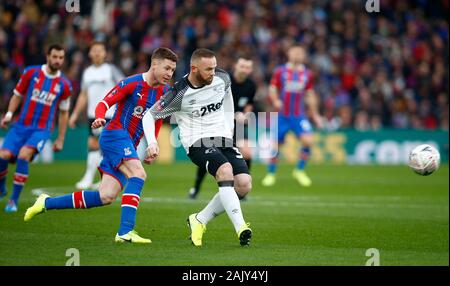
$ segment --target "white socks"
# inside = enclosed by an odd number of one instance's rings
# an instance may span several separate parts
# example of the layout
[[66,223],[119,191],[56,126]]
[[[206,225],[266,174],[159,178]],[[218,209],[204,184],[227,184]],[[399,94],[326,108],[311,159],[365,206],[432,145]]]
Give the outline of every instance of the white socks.
[[225,210],[220,199],[219,193],[217,193],[204,209],[199,212],[196,217],[201,223],[206,224],[214,218],[224,212]]
[[219,215],[225,211],[233,224],[233,225],[237,233],[240,230],[241,226],[245,224],[242,213],[239,199],[237,195],[233,186],[233,181],[227,181],[225,182],[219,182],[219,191],[210,201],[205,208],[198,213],[196,217],[202,224],[206,224],[214,218]]
[[223,185],[219,187],[219,196],[223,206],[227,214],[234,226],[237,233],[241,226],[245,223],[241,209],[240,202],[238,197],[235,191],[233,186],[223,186]]

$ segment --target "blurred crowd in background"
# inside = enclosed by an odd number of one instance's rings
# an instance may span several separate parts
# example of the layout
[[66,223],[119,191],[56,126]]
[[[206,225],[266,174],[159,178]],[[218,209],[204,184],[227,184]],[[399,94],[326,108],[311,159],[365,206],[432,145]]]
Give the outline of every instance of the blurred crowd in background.
[[0,0],[0,114],[4,113],[15,85],[25,66],[45,63],[45,47],[52,43],[62,43],[67,50],[64,72],[74,85],[74,101],[78,95],[82,71],[90,64],[87,49],[93,40],[105,41],[108,49],[108,61],[115,64],[127,75],[147,71],[149,64],[149,56],[156,47],[164,46],[172,49],[180,56],[175,79],[188,72],[190,54],[198,47],[209,48],[217,53],[219,66],[231,72],[234,60],[240,55],[249,56],[254,62],[253,78],[257,85],[257,111],[272,111],[268,96],[268,86],[274,67],[286,62],[285,50],[293,43],[302,43],[307,47],[309,54],[307,66],[313,70],[315,77],[315,89],[320,99],[320,109],[327,131],[350,127],[362,131],[386,128],[405,129],[448,130],[449,60],[448,0],[420,0],[410,1],[380,0],[380,12],[367,13],[363,0],[309,0],[303,1],[281,0],[225,0],[221,1],[177,0],[148,1],[142,0],[80,0],[80,12],[70,13],[66,12],[66,0]]

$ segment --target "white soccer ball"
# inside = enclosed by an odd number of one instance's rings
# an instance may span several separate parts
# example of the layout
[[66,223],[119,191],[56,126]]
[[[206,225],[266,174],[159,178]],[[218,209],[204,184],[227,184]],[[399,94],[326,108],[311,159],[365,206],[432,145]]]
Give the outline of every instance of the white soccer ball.
[[440,155],[437,149],[432,146],[427,144],[423,144],[416,147],[410,152],[409,157],[409,165],[414,172],[421,175],[426,176],[431,174],[439,168],[440,162]]

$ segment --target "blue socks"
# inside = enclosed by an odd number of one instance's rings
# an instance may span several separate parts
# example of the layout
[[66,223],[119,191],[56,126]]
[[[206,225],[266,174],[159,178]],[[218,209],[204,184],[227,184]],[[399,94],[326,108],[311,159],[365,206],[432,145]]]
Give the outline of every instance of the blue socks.
[[29,162],[25,160],[21,159],[17,159],[16,165],[16,171],[13,178],[13,192],[10,198],[17,206],[19,198],[19,197],[28,178],[29,168]]
[[306,166],[307,161],[308,161],[311,154],[311,150],[310,147],[304,147],[300,149],[299,159],[297,163],[297,169],[302,170],[304,170]]
[[278,153],[275,157],[271,158],[268,166],[268,173],[273,174],[276,172],[278,160]]
[[58,209],[69,209],[73,208],[78,209],[91,208],[96,207],[104,205],[103,204],[100,198],[100,195],[98,191],[91,191],[87,190],[85,191],[81,191],[75,192],[71,194],[61,196],[53,198],[47,198],[45,202],[45,207],[47,210]]
[[[311,148],[309,147],[304,147],[300,149],[299,155],[299,159],[296,166],[298,170],[304,170],[309,159],[311,154]],[[277,167],[278,155],[270,159],[270,162],[268,166],[268,173],[274,174],[276,171]]]
[[136,218],[136,214],[140,199],[140,194],[143,187],[144,181],[143,179],[135,177],[131,177],[128,181],[126,188],[122,197],[122,202],[121,209],[122,209],[120,226],[118,234],[123,235],[134,229]]

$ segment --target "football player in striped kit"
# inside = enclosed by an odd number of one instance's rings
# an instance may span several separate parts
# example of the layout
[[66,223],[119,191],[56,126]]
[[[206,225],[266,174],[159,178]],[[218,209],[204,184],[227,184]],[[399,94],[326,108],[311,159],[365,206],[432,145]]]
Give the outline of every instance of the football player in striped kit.
[[[313,183],[304,171],[307,162],[310,156],[313,139],[312,126],[307,115],[307,108],[309,108],[310,116],[314,123],[320,128],[321,124],[320,117],[318,111],[316,97],[313,87],[313,79],[312,72],[305,66],[306,56],[306,52],[304,47],[300,45],[292,45],[288,51],[288,62],[276,68],[272,77],[269,89],[269,96],[274,107],[278,112],[278,134],[272,134],[273,146],[277,146],[284,143],[285,136],[290,130],[294,132],[296,136],[300,140],[302,147],[299,151],[299,156],[297,165],[292,174],[301,186],[308,187]],[[273,186],[276,182],[276,178],[275,174],[278,160],[278,152],[273,151],[273,155],[268,167],[268,172],[262,181],[262,185],[268,187]]]
[[151,160],[158,155],[157,143],[154,134],[155,119],[161,119],[174,115],[180,131],[180,140],[192,162],[199,167],[203,168],[214,177],[218,185],[218,191],[212,199],[203,210],[189,215],[187,221],[191,231],[191,241],[196,246],[202,246],[202,239],[207,223],[220,214],[226,213],[232,224],[242,246],[249,245],[252,235],[252,231],[244,219],[239,199],[245,197],[251,189],[251,177],[245,160],[233,141],[234,119],[234,108],[230,77],[228,73],[221,69],[217,68],[217,62],[214,52],[202,48],[194,51],[191,57],[190,68],[190,73],[175,83],[173,88],[144,115],[143,121],[146,139],[149,144],[147,151],[146,159]]
[[61,45],[53,44],[47,48],[47,64],[27,67],[22,74],[18,83],[15,88],[6,113],[0,123],[2,128],[6,128],[12,121],[14,113],[22,102],[22,108],[17,118],[7,134],[0,150],[0,198],[5,196],[7,192],[5,185],[8,163],[16,163],[16,169],[13,182],[13,191],[5,208],[5,212],[17,212],[19,197],[28,179],[29,164],[38,153],[42,151],[46,141],[50,138],[57,116],[58,118],[58,136],[54,143],[53,148],[56,152],[62,150],[66,133],[72,88],[70,81],[64,76],[60,70],[64,61],[65,53],[64,49]]
[[[123,80],[111,90],[97,106],[95,113],[96,120],[91,124],[94,129],[105,126],[100,136],[99,142],[103,157],[99,169],[102,175],[102,179],[98,191],[90,190],[83,190],[59,197],[51,198],[45,194],[40,195],[34,205],[27,210],[24,220],[28,221],[36,215],[49,210],[74,208],[81,209],[102,206],[111,204],[126,185],[122,198],[122,210],[120,226],[115,238],[115,242],[151,243],[151,239],[141,238],[134,229],[136,218],[136,213],[140,199],[140,195],[147,176],[135,149],[144,135],[142,122],[143,114],[170,88],[169,83],[175,70],[178,56],[168,48],[158,48],[152,53],[150,69],[146,73],[133,75]],[[117,108],[111,120],[106,124],[105,115],[109,108],[117,103]],[[156,137],[162,123],[160,120],[153,128]],[[146,161],[147,164],[152,162],[153,158]],[[151,143],[148,148],[155,148]]]

